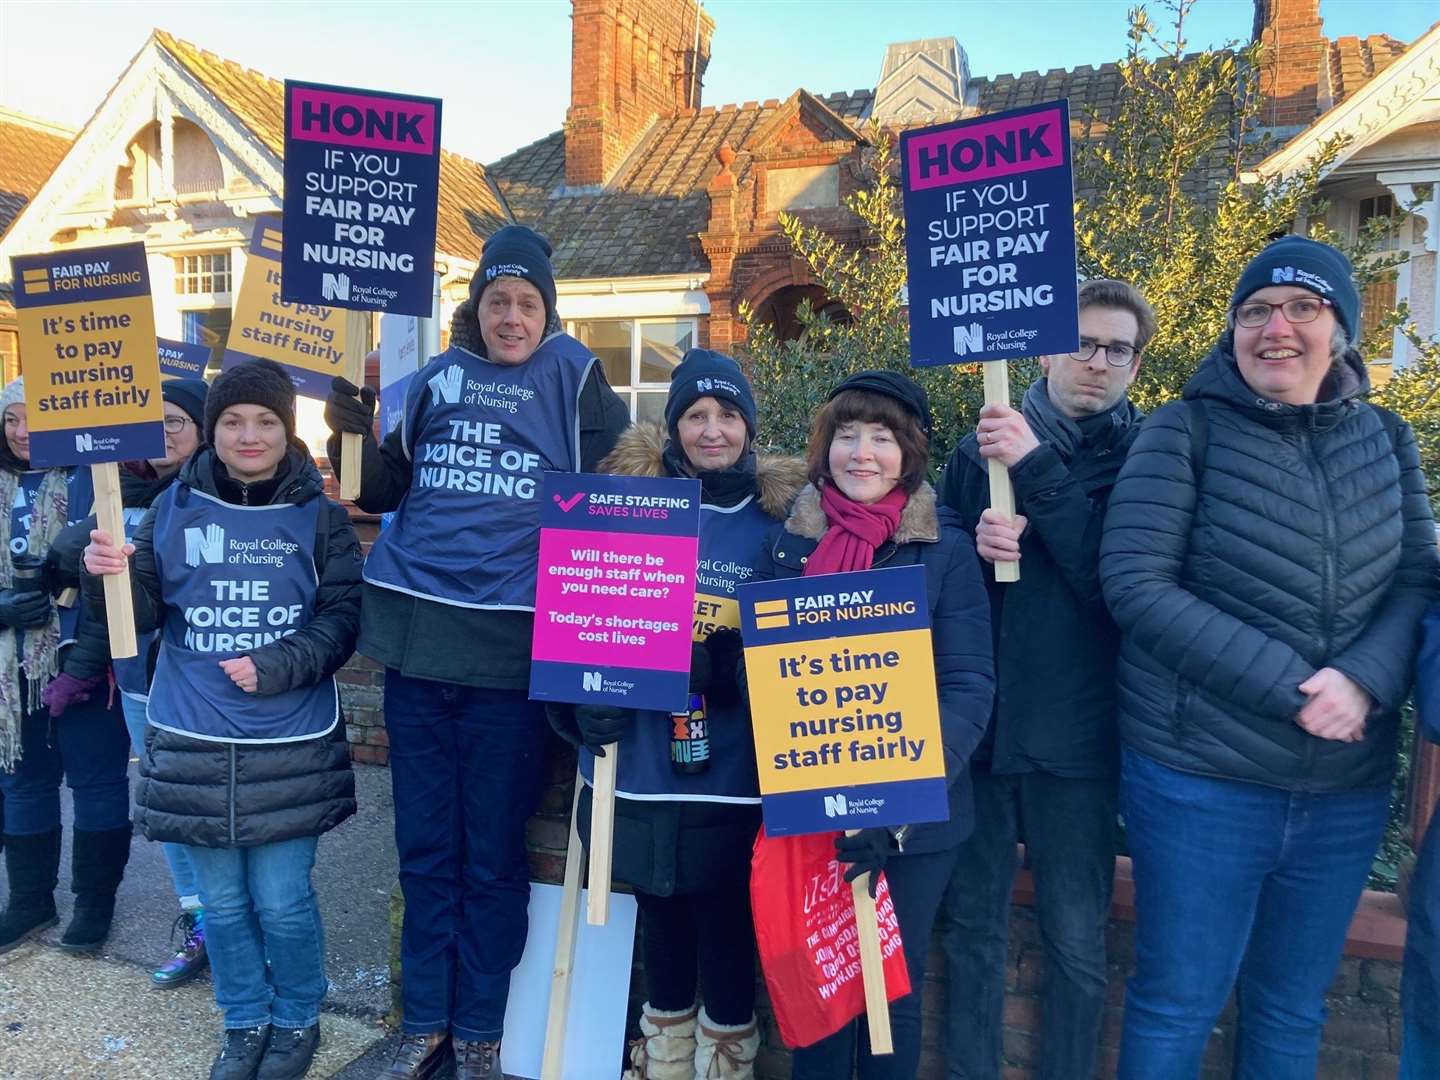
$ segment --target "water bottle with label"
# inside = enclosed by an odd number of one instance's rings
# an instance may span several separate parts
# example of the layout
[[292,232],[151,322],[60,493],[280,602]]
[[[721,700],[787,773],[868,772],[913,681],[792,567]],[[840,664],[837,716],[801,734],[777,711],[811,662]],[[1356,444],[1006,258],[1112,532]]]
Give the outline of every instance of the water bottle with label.
[[672,768],[676,773],[689,775],[703,772],[708,769],[710,762],[710,743],[705,696],[696,692],[689,695],[689,711],[671,713],[672,727],[671,760]]

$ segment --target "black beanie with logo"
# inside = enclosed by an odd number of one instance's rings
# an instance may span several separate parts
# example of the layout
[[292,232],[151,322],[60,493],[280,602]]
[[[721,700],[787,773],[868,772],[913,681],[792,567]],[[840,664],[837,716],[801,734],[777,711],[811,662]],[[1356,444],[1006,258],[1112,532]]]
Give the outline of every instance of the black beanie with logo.
[[552,247],[546,238],[528,226],[507,225],[493,234],[484,244],[480,266],[470,283],[469,304],[478,316],[478,302],[486,287],[499,277],[515,277],[529,282],[540,292],[545,306],[547,327],[556,313],[556,289],[551,261]]
[[214,431],[220,417],[226,409],[236,405],[258,405],[275,413],[283,422],[288,442],[295,442],[295,412],[296,390],[289,374],[278,364],[268,359],[256,358],[226,369],[211,384],[204,406],[204,437],[207,444],[214,446]]
[[749,434],[753,438],[756,431],[756,405],[751,388],[737,362],[727,355],[707,349],[693,348],[686,352],[679,365],[673,370],[665,410],[665,422],[671,437],[675,438],[681,416],[699,398],[709,396],[733,405],[743,416]]

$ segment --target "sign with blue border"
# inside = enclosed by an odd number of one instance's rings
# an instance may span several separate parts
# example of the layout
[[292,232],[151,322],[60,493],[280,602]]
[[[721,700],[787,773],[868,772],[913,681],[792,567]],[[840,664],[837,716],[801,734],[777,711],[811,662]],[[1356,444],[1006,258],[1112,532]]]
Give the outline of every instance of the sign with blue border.
[[161,338],[157,339],[159,367],[163,378],[203,379],[210,356],[210,347],[200,344]]

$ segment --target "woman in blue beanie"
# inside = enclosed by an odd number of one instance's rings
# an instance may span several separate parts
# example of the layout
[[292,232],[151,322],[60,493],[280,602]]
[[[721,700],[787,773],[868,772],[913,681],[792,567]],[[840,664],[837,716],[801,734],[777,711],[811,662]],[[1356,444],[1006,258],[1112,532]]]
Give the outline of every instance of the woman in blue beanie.
[[1128,985],[1119,1072],[1125,1080],[1196,1077],[1215,1021],[1234,988],[1238,1014],[1233,1075],[1239,1080],[1313,1079],[1325,1016],[1324,999],[1387,817],[1402,702],[1409,692],[1420,620],[1434,589],[1435,534],[1414,434],[1400,418],[1363,402],[1370,383],[1356,348],[1360,304],[1349,261],[1331,246],[1292,235],[1269,245],[1245,267],[1233,296],[1227,327],[1177,401],[1148,418],[1112,490],[1099,569],[1107,601],[1123,636],[1118,679],[1123,749],[1120,800],[1133,867],[1138,918],[1135,972]]

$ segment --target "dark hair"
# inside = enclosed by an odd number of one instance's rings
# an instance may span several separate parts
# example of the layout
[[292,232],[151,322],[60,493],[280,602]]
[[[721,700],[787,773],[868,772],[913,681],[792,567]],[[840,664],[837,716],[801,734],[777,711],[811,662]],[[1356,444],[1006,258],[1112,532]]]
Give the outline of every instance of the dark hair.
[[1134,344],[1137,353],[1142,352],[1157,331],[1157,321],[1152,307],[1134,286],[1126,282],[1112,279],[1096,278],[1082,283],[1079,288],[1078,305],[1080,311],[1092,306],[1129,311],[1137,321],[1137,339]]
[[929,440],[918,417],[893,397],[870,390],[842,390],[815,414],[808,442],[806,458],[808,480],[818,488],[830,480],[829,453],[837,428],[848,423],[876,423],[884,425],[894,434],[902,452],[902,467],[898,484],[907,493],[913,493],[925,481],[928,464]]

